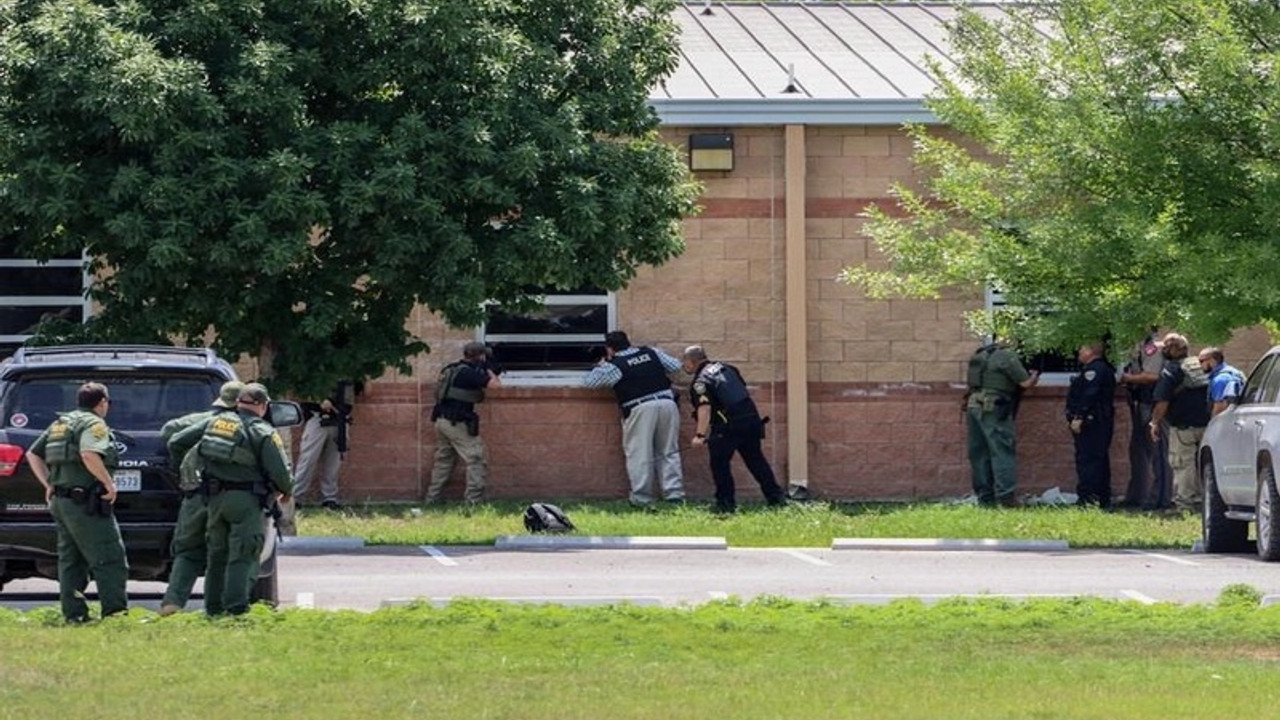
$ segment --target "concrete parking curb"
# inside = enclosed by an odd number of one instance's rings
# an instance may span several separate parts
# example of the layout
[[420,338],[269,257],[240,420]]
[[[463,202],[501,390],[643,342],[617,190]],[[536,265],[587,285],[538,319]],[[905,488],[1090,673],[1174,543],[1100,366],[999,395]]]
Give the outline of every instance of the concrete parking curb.
[[498,537],[494,546],[499,549],[700,549],[727,550],[729,545],[724,537],[639,536],[583,536],[561,535],[510,535]]
[[279,552],[283,554],[288,554],[292,552],[338,552],[362,549],[365,545],[364,539],[357,537],[325,537],[303,536],[286,536],[280,539]]
[[977,550],[1000,551],[1062,551],[1070,549],[1067,541],[1057,540],[982,539],[908,538],[837,538],[832,541],[832,550],[865,550],[872,549],[895,550],[961,550],[972,551]]

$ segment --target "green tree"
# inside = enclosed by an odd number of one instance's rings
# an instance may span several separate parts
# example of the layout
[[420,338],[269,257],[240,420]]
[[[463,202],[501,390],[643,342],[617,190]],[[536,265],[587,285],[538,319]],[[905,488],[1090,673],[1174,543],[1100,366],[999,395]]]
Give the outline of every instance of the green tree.
[[483,319],[482,302],[527,303],[526,288],[622,287],[642,264],[661,264],[683,251],[679,221],[694,210],[697,189],[676,150],[659,140],[647,93],[676,66],[678,36],[667,0],[0,0],[0,227],[11,229],[24,253],[42,259],[83,249],[96,280],[89,292],[104,308],[83,330],[96,340],[212,343],[223,355],[255,354],[277,388],[320,393],[338,377],[374,377],[428,348],[404,329],[412,308],[422,304],[456,326],[471,326]]
[[[1008,19],[996,23],[963,11],[951,29],[953,67],[932,66],[943,82],[930,107],[957,134],[910,128],[925,178],[919,188],[894,188],[902,213],[870,209],[867,229],[888,263],[847,268],[844,279],[865,286],[873,296],[900,294],[925,297],[960,288],[995,286],[1005,293],[1018,334],[1036,348],[1067,347],[1110,331],[1119,339],[1139,337],[1150,324],[1170,325],[1205,341],[1221,341],[1232,329],[1280,319],[1280,158],[1280,11],[1275,3],[1246,0],[1065,0],[1010,9]],[[976,330],[990,331],[992,320],[978,311],[971,319]]]

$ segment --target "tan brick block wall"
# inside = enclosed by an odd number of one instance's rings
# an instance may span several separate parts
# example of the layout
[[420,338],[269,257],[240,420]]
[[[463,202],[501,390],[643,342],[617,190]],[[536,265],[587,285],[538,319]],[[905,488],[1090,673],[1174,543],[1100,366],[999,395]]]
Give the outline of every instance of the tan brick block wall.
[[[958,409],[966,363],[978,341],[966,331],[961,314],[983,304],[980,291],[951,291],[940,301],[872,300],[835,278],[848,264],[882,261],[862,231],[866,205],[885,201],[892,182],[916,183],[909,140],[895,127],[822,127],[807,129],[806,276],[811,487],[828,498],[849,499],[959,496],[970,491],[964,427]],[[644,268],[618,298],[619,325],[637,341],[677,353],[690,344],[703,343],[714,358],[734,363],[742,370],[763,413],[773,416],[765,449],[781,479],[787,476],[786,437],[785,208],[782,128],[735,128],[735,171],[702,174],[704,213],[683,223],[687,252],[661,268]],[[609,392],[570,388],[509,388],[492,391],[480,414],[492,457],[491,498],[625,497],[627,490],[617,409]],[[432,354],[412,359],[413,375],[388,372],[361,397],[351,452],[341,474],[345,498],[420,498],[430,471],[435,432],[428,419],[436,374],[475,333],[445,328],[433,314],[417,309],[407,327],[432,346]],[[1065,388],[1039,387],[1027,394],[1018,423],[1020,490],[1034,493],[1053,486],[1074,489],[1071,441],[1060,420]],[[1224,347],[1229,361],[1247,372],[1272,341],[1259,329],[1238,332]],[[690,452],[682,458],[690,497],[711,498],[712,489],[704,454]],[[1112,468],[1118,493],[1126,482],[1127,413],[1120,402]],[[741,465],[734,466],[742,500],[759,499],[758,490]],[[682,147],[692,129],[667,128],[663,135]],[[459,468],[447,493],[460,498],[463,471]],[[683,441],[686,447],[693,427],[685,422]]]

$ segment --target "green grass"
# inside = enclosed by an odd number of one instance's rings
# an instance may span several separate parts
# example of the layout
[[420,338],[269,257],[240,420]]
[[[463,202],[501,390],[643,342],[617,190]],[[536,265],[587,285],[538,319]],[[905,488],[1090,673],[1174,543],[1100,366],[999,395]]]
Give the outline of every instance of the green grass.
[[681,608],[523,606],[474,601],[384,609],[373,613],[255,610],[245,618],[209,621],[194,613],[160,620],[144,610],[88,627],[59,627],[56,610],[0,613],[0,718],[401,718],[718,718],[975,718],[1094,718],[1103,719],[1266,717],[1280,661],[1280,607],[1258,608],[1254,593],[1236,588],[1214,606],[1153,605],[1088,599],[1018,602],[990,599],[848,607],[768,598],[745,604],[731,601]]
[[[829,547],[833,538],[986,538],[1067,540],[1072,547],[1103,548],[1189,548],[1199,536],[1199,518],[1056,508],[987,509],[974,506],[931,503],[893,503],[842,505],[823,503],[792,504],[779,510],[747,505],[732,517],[718,517],[705,507],[692,504],[649,511],[634,510],[624,502],[569,502],[561,504],[582,535],[722,536],[735,547]],[[336,513],[308,509],[300,515],[299,531],[301,535],[362,537],[370,544],[441,545],[491,544],[499,536],[525,533],[522,523],[523,503],[497,502],[470,509],[455,505],[422,509],[407,505],[371,505],[355,507]]]

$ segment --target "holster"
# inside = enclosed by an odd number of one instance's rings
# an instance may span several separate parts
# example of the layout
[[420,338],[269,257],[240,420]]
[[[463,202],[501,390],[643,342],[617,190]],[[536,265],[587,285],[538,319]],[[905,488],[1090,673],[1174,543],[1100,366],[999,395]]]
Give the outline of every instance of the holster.
[[468,434],[473,437],[478,437],[480,430],[480,416],[473,414],[464,421],[465,423]]
[[1007,420],[1011,417],[1013,408],[1013,403],[1007,399],[999,397],[995,397],[993,401],[993,408],[997,421],[1003,421]]
[[93,517],[111,517],[113,513],[113,504],[105,499],[106,490],[104,486],[99,485],[94,488],[86,491],[86,498],[85,502],[87,515]]

